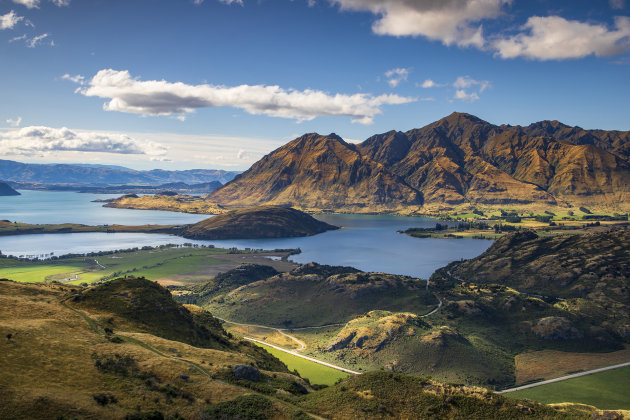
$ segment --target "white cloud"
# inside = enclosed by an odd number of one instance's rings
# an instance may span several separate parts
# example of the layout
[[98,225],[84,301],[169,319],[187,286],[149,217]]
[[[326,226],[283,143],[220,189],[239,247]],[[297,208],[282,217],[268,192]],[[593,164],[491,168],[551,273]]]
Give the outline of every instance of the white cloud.
[[[30,9],[35,8],[39,8],[39,7],[41,0],[13,0],[14,3],[23,5],[28,8]],[[70,0],[50,0],[53,4],[59,7],[69,6],[70,4]]]
[[[36,46],[41,45],[43,40],[49,36],[47,33],[46,33],[34,37],[26,41],[26,44],[28,48],[35,48]],[[55,45],[53,44],[51,40],[51,45]]]
[[22,118],[23,117],[19,116],[14,120],[15,119],[8,119],[7,118],[6,123],[13,127],[17,127],[21,124],[22,120]]
[[420,85],[423,88],[444,87],[444,84],[439,84],[435,82],[431,79],[427,79]]
[[29,155],[63,151],[93,152],[100,153],[129,154],[138,154],[156,156],[162,155],[167,151],[164,147],[158,144],[146,141],[142,142],[123,134],[114,134],[71,130],[67,128],[54,128],[42,126],[30,126],[19,129],[0,132],[0,149],[4,155]]
[[630,50],[630,17],[615,17],[615,29],[611,30],[602,24],[593,24],[569,20],[557,16],[541,17],[535,16],[529,18],[527,22],[521,29],[525,32],[506,38],[496,40],[493,45],[498,55],[504,58],[524,57],[541,60],[568,59],[582,58],[589,55],[602,56],[608,56],[618,54]]
[[25,18],[19,16],[12,10],[4,15],[0,15],[0,30],[12,29],[17,23],[18,23]]
[[24,40],[28,37],[27,36],[26,34],[22,34],[24,35],[14,37],[9,40],[8,42],[11,43],[22,40]]
[[477,93],[468,93],[464,90],[462,89],[458,89],[455,94],[454,97],[456,99],[472,102],[480,99]]
[[387,79],[388,84],[392,87],[396,87],[402,82],[407,81],[409,73],[409,69],[405,68],[396,68],[386,71],[384,74]]
[[228,5],[237,4],[243,6],[243,0],[219,0],[220,2]]
[[13,0],[14,3],[23,5],[28,8],[38,8],[39,6],[40,0]]
[[485,80],[481,80],[481,81],[473,79],[469,76],[459,76],[453,84],[453,87],[460,89],[464,89],[476,86],[480,87],[479,88],[480,93],[487,89],[487,88],[491,86],[490,82]]
[[61,76],[62,80],[67,80],[77,84],[84,85],[85,83],[85,77],[81,75],[75,75],[73,76],[67,73]]
[[382,105],[401,104],[415,101],[417,99],[390,94],[377,96],[365,94],[337,94],[333,95],[320,91],[308,89],[303,91],[286,90],[277,86],[255,85],[243,85],[231,87],[206,84],[190,85],[180,82],[171,83],[164,80],[156,80],[142,81],[132,77],[128,71],[120,71],[107,69],[99,71],[79,92],[86,96],[110,99],[102,107],[108,111],[115,111],[147,115],[166,115],[191,113],[198,108],[229,106],[239,108],[251,114],[262,115],[306,121],[321,116],[350,116],[353,122],[364,124],[372,124],[375,116],[382,113],[381,109]]
[[307,6],[311,8],[315,6],[316,4],[316,0],[307,0]]
[[367,11],[378,17],[371,28],[374,32],[381,35],[404,36],[423,36],[429,39],[441,41],[444,45],[473,46],[480,48],[485,44],[482,27],[479,23],[485,19],[492,19],[501,15],[503,6],[510,4],[513,0],[328,0],[334,4],[338,4],[342,10]]
[[623,9],[625,6],[625,0],[609,0],[610,7],[614,9],[619,10]]
[[204,0],[193,0],[193,4],[197,5],[201,5],[202,4]]

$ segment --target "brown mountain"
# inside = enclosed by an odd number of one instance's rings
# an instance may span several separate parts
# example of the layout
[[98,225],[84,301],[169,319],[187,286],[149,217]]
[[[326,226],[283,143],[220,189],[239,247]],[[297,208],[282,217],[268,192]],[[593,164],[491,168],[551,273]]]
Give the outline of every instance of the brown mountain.
[[209,200],[228,206],[244,206],[264,203],[287,204],[313,210],[334,210],[364,212],[409,212],[463,204],[477,205],[532,204],[546,205],[601,205],[624,209],[630,205],[630,132],[590,130],[567,126],[555,121],[544,121],[525,127],[504,125],[496,126],[469,114],[454,113],[423,128],[402,132],[392,131],[371,137],[357,145],[347,143],[334,134],[326,136],[307,134],[270,153],[232,181],[208,196]]

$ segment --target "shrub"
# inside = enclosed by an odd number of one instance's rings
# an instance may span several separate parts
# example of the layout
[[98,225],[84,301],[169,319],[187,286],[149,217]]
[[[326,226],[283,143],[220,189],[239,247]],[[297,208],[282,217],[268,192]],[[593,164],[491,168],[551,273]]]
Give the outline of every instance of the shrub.
[[93,398],[99,405],[104,406],[105,406],[111,403],[117,403],[117,400],[115,396],[114,396],[110,393],[98,393],[100,394],[95,394],[94,393]]

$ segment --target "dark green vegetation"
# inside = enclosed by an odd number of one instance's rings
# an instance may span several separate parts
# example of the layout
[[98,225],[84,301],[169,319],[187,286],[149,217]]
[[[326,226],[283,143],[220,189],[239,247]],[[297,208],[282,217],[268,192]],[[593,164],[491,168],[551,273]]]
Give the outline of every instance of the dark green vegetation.
[[514,398],[525,398],[549,404],[567,402],[579,403],[592,405],[602,409],[621,409],[630,410],[630,401],[628,401],[628,384],[630,384],[630,367],[625,367],[555,383],[545,385],[511,393],[505,395]]
[[292,237],[309,236],[338,228],[324,222],[320,221],[305,213],[295,209],[276,206],[262,206],[232,211],[204,220],[185,229],[183,236],[195,239],[247,239]]
[[[456,385],[445,385],[426,379],[385,372],[377,372],[347,379],[332,387],[316,391],[304,380],[288,372],[283,364],[265,351],[248,343],[234,339],[212,320],[210,314],[199,309],[187,309],[170,300],[167,291],[143,279],[123,278],[90,288],[79,289],[59,284],[21,284],[8,281],[0,281],[0,331],[5,338],[0,355],[0,417],[19,419],[82,418],[117,419],[304,419],[316,416],[331,418],[421,418],[429,415],[436,418],[590,418],[593,409],[570,407],[556,410],[536,403],[505,398],[485,390]],[[211,348],[198,347],[161,337],[177,338],[180,334],[190,342],[197,340]],[[207,339],[198,332],[205,328],[214,336]]]
[[569,408],[561,411],[532,402],[515,400],[495,394],[481,388],[468,388],[461,385],[442,384],[425,378],[408,376],[390,372],[373,372],[358,376],[350,377],[339,384],[306,396],[302,405],[310,409],[316,409],[327,417],[334,418],[428,418],[451,419],[521,419],[530,418],[569,419],[590,418],[589,410],[581,411],[575,408]]
[[[430,293],[426,291],[426,281],[409,277],[380,273],[365,273],[350,267],[334,267],[310,263],[297,268],[290,272],[275,275],[260,279],[264,274],[253,276],[248,284],[235,288],[244,282],[237,283],[222,293],[210,293],[202,297],[197,293],[195,302],[223,317],[238,322],[255,323],[283,328],[292,327],[317,326],[332,323],[346,322],[370,309],[397,310],[407,310],[422,314],[428,312],[438,304],[437,299]],[[209,286],[197,286],[192,290],[214,290],[215,285],[212,280]],[[188,299],[185,294],[181,299]]]
[[12,196],[21,195],[21,194],[7,184],[3,182],[0,182],[0,196]]
[[505,205],[575,207],[579,206],[627,209],[630,198],[630,132],[590,130],[567,126],[556,121],[542,121],[525,127],[504,125],[496,126],[469,114],[455,113],[422,128],[401,132],[393,131],[373,136],[359,144],[350,144],[334,134],[324,136],[314,133],[306,134],[277,149],[254,164],[251,168],[208,196],[210,202],[229,207],[266,204],[285,204],[315,211],[336,210],[367,213],[375,212],[410,213],[453,209],[458,206],[501,206]]

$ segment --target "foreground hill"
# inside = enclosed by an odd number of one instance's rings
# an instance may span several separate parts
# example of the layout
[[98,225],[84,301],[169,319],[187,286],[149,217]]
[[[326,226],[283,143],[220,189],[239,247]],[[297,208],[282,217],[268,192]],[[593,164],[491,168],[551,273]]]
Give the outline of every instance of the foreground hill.
[[[283,364],[260,348],[231,338],[203,311],[189,307],[202,315],[188,325],[205,326],[222,340],[219,348],[202,348],[164,337],[172,336],[184,318],[190,320],[185,308],[169,300],[165,291],[142,279],[128,278],[115,280],[110,287],[103,285],[88,289],[76,289],[59,284],[21,284],[0,280],[0,329],[4,340],[0,354],[0,417],[15,419],[71,418],[76,419],[261,419],[353,418],[370,419],[395,418],[431,418],[588,419],[603,415],[613,418],[614,413],[603,413],[591,407],[570,407],[555,408],[532,402],[507,398],[479,388],[442,384],[432,380],[385,372],[375,372],[347,379],[332,387],[317,392],[304,380],[288,372]],[[154,307],[148,305],[154,298],[160,303]],[[136,314],[130,311],[135,305],[140,309]]]
[[327,223],[320,221],[305,213],[295,209],[276,206],[261,206],[236,210],[201,221],[187,228],[183,236],[194,239],[244,239],[277,238],[309,236],[338,228]]
[[0,196],[14,196],[21,195],[20,193],[15,190],[7,184],[3,182],[0,182]]
[[312,210],[338,210],[356,212],[392,212],[403,213],[462,205],[500,205],[579,206],[585,204],[601,207],[627,208],[630,199],[630,132],[584,130],[578,127],[569,127],[555,121],[543,121],[526,127],[491,124],[469,114],[455,113],[425,127],[404,132],[393,131],[374,136],[357,145],[347,143],[336,135],[307,134],[270,153],[232,181],[209,195],[208,200],[227,206],[239,206],[269,203],[291,205]]

